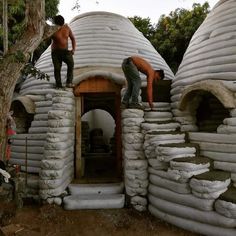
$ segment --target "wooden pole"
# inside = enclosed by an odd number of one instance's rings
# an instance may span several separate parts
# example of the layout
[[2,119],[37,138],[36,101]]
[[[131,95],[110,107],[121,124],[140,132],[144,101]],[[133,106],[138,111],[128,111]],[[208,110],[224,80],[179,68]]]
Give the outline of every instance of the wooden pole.
[[28,140],[26,136],[25,141],[25,184],[27,187],[27,181],[28,183],[27,177],[28,179],[28,172],[27,174],[28,170]]

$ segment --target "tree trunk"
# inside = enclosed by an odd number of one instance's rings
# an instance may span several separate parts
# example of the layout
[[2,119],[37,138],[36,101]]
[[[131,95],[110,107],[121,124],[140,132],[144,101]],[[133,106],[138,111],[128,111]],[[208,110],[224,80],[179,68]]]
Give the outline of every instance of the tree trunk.
[[0,158],[5,160],[4,152],[5,148],[6,132],[6,119],[8,111],[9,111],[13,94],[16,83],[20,75],[20,72],[24,66],[28,61],[31,53],[36,49],[42,40],[44,33],[44,29],[46,24],[45,19],[45,0],[26,0],[26,27],[23,33],[21,38],[9,49],[7,53],[1,61],[0,59],[0,85],[1,83],[0,92],[0,136],[1,154]]

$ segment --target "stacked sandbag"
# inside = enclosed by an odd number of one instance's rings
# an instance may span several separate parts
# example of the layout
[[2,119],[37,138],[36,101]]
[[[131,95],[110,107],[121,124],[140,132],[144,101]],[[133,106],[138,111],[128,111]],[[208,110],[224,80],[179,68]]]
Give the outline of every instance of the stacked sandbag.
[[141,124],[142,132],[144,134],[145,134],[149,131],[175,131],[180,128],[180,124],[179,123],[172,120],[173,116],[171,112],[170,103],[159,102],[155,102],[153,103],[153,107],[152,111],[149,107],[148,103],[144,102],[143,105],[145,109],[144,112],[144,117],[145,121]]
[[195,174],[204,172],[209,170],[209,160],[194,161],[199,157],[195,157],[197,151],[195,145],[181,143],[179,144],[168,143],[170,144],[159,144],[156,148],[156,158],[158,162],[163,163],[167,163],[165,164],[169,167],[165,169],[159,169],[154,166],[149,167],[149,179],[152,185],[161,187],[172,191],[181,194],[187,194],[191,192],[190,188],[188,183],[190,178]]
[[11,157],[9,161],[10,164],[19,165],[21,170],[22,171],[26,171],[30,173],[39,173],[40,169],[41,161],[44,157],[44,146],[46,137],[46,133],[40,134],[41,133],[37,134],[18,134],[13,137],[12,136],[11,153]]
[[200,154],[204,156],[206,156],[213,160],[214,169],[217,169],[229,172],[231,173],[231,178],[233,183],[236,183],[236,161],[235,157],[236,147],[236,134],[231,134],[207,133],[198,133],[193,132],[189,133],[189,138],[191,142],[193,142],[198,143],[198,144],[200,148]]
[[200,198],[209,199],[217,199],[222,193],[226,192],[231,182],[230,173],[216,170],[214,170],[194,176],[190,181],[190,185],[192,192],[193,195]]
[[[221,190],[227,188],[230,182],[230,174],[219,172],[214,174],[217,176],[212,182],[207,174],[211,172],[208,171],[209,165],[209,159],[204,157],[184,157],[170,160],[170,169],[179,171],[178,174],[172,172],[160,170],[151,170],[149,177],[150,181],[148,189],[149,210],[151,214],[168,222],[191,231],[199,232],[205,235],[228,235],[232,236],[235,232],[236,223],[236,219],[230,218],[218,212],[214,211],[214,205],[216,194],[220,193]],[[208,172],[202,174],[196,175],[198,170],[204,170]],[[187,225],[191,224],[191,228]]]
[[71,181],[73,177],[74,143],[74,96],[72,92],[68,91],[58,91],[53,94],[52,101],[52,109],[48,113],[48,130],[45,147],[44,158],[41,163],[40,179],[39,183],[40,187],[40,198],[45,199],[52,197],[51,202],[55,202],[62,203],[57,199],[53,198],[60,196]]
[[[47,117],[48,119],[47,113],[40,113],[41,105],[47,103],[51,99],[51,95],[27,95],[27,99],[28,98],[36,105],[34,119],[32,123],[28,123],[27,126],[30,126],[34,125],[34,128],[29,128],[29,133],[18,133],[11,138],[12,142],[11,147],[11,157],[9,162],[12,164],[20,165],[21,171],[26,171],[30,173],[39,173],[40,169],[40,163],[43,158],[45,138],[46,138],[46,133],[47,127],[45,127],[45,120],[47,124]],[[26,132],[27,127],[22,127],[17,131],[22,131]],[[23,121],[22,124],[26,125],[27,122]],[[40,123],[43,121],[44,124]],[[39,114],[36,113],[39,111]],[[26,117],[23,119],[27,119]]]
[[236,219],[236,190],[235,186],[231,186],[226,192],[222,193],[218,199],[216,200],[215,205],[215,209],[218,213],[223,215],[226,217]]
[[124,170],[124,178],[126,194],[130,199],[131,204],[136,210],[141,211],[145,211],[147,206],[146,193],[147,195],[148,178],[147,169],[148,165],[144,155],[143,148],[143,138],[144,136],[141,131],[141,124],[144,120],[144,111],[137,109],[126,109],[122,111],[122,146],[123,146],[122,150]]
[[185,157],[172,159],[170,162],[170,167],[168,170],[168,174],[175,180],[182,182],[189,182],[191,177],[200,174],[207,172],[210,170],[211,163],[210,159],[206,157],[197,156],[195,157]]
[[[196,125],[196,121],[195,114],[192,110],[194,110],[193,108],[190,113],[188,110],[184,111],[179,110],[179,101],[173,101],[172,99],[171,108],[173,109],[171,109],[173,116],[173,120],[180,123],[180,125],[181,123],[180,130],[184,132],[189,131],[197,131],[198,129]],[[171,94],[172,97],[180,95],[184,87],[183,86],[173,87],[172,85]]]
[[48,112],[51,110],[52,106],[52,95],[50,94],[48,94],[45,98],[44,100],[36,101],[35,102],[36,107],[35,110],[36,115],[35,115],[34,119],[31,124],[31,126],[29,129],[29,133],[47,133],[48,131]]
[[223,124],[220,125],[217,129],[217,133],[230,134],[236,134],[236,109],[231,109],[230,112],[231,117],[226,118],[223,120]]
[[176,131],[171,132],[161,131],[153,131],[149,130],[145,135],[145,138],[143,146],[144,151],[145,155],[148,160],[150,166],[156,169],[167,169],[169,165],[167,162],[160,161],[157,159],[156,150],[157,146],[161,144],[174,143],[184,143],[185,141],[185,134],[180,132],[174,132]]
[[168,144],[160,144],[160,145],[156,147],[155,152],[158,160],[160,161],[169,162],[173,159],[176,158],[191,157],[195,157],[197,153],[198,149],[197,145],[193,144],[181,143],[170,143]]
[[153,108],[151,109],[148,102],[142,102],[142,106],[143,106],[145,111],[151,111],[149,110],[156,111],[171,111],[171,106],[169,102],[153,102]]
[[149,122],[162,121],[171,121],[173,116],[171,112],[172,111],[165,110],[161,110],[159,111],[157,107],[156,110],[150,110],[145,111],[144,116],[145,121]]

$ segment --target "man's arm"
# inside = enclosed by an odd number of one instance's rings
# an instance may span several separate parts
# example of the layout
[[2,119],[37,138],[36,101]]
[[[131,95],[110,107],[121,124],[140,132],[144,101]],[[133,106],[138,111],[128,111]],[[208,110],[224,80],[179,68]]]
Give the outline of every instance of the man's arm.
[[72,54],[74,54],[76,47],[76,43],[75,38],[70,28],[69,29],[69,36],[71,40],[72,44]]
[[152,76],[148,76],[147,79],[147,98],[150,108],[153,109],[153,81],[154,77]]

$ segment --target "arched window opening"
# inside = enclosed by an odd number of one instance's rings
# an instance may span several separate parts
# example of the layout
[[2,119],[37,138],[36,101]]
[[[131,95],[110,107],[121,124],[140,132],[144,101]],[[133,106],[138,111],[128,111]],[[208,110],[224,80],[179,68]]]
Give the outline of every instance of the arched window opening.
[[221,102],[212,94],[210,92],[202,91],[201,90],[201,95],[199,98],[199,104],[196,110],[196,125],[197,125],[200,132],[216,132],[218,126],[223,123],[223,120],[228,117],[229,117],[229,110],[225,108]]

